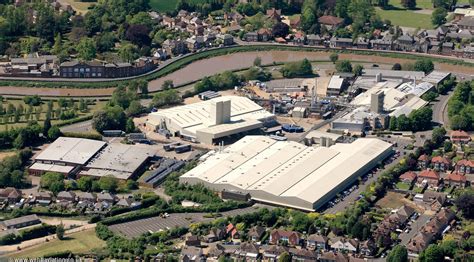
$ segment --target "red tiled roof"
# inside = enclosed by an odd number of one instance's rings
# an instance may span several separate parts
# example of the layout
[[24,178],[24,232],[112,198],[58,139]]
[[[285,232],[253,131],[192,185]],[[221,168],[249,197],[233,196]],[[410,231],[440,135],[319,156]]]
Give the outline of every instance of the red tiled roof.
[[439,180],[439,176],[438,173],[432,170],[425,170],[421,171],[418,175],[418,177],[433,179]]
[[460,130],[455,130],[451,132],[450,135],[452,137],[470,137],[468,133],[464,131]]
[[449,174],[445,179],[446,180],[456,182],[463,182],[465,183],[467,179],[466,180],[466,176],[463,175],[458,173],[452,172],[454,173]]
[[318,20],[321,24],[330,25],[337,25],[341,24],[344,20],[341,18],[333,16],[325,15],[326,16],[321,16]]
[[447,159],[441,156],[435,156],[437,157],[433,157],[431,161],[433,163],[439,163],[450,164],[450,161]]
[[400,179],[413,181],[414,180],[415,180],[417,176],[415,172],[409,171],[407,172],[406,172],[400,176]]
[[467,166],[474,167],[474,161],[466,159],[461,159],[463,160],[459,160],[456,164],[458,166]]
[[429,157],[425,154],[421,155],[418,159],[420,161],[429,161]]
[[226,233],[230,233],[234,228],[234,225],[231,223],[227,225],[226,229]]
[[266,34],[271,35],[271,31],[270,30],[265,28],[262,28],[258,30],[257,33],[260,34]]

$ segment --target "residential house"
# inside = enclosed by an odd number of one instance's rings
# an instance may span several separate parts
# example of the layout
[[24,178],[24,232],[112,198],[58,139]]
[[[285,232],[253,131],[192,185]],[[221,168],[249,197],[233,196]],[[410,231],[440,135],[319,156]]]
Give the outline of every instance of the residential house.
[[199,238],[199,236],[195,235],[188,235],[187,237],[186,235],[185,244],[187,246],[198,246],[202,243],[201,242]]
[[317,259],[317,254],[316,252],[312,250],[302,249],[291,248],[290,251],[290,252],[292,256],[292,261],[299,262],[303,262],[316,261]]
[[311,35],[307,35],[307,44],[311,46],[319,46],[323,45],[323,41],[321,37],[319,35],[313,34],[309,34]]
[[191,37],[186,40],[187,48],[193,52],[198,50],[204,47],[205,44],[204,37],[200,36],[195,36]]
[[399,177],[401,182],[403,182],[409,185],[411,185],[416,181],[417,177],[416,173],[412,171],[407,171],[409,172],[406,172]]
[[467,180],[465,174],[453,171],[444,178],[444,181],[445,185],[462,187],[463,188],[465,187]]
[[356,42],[356,48],[361,49],[369,49],[370,47],[370,41],[368,39],[361,37],[359,37]]
[[293,43],[296,45],[304,45],[306,42],[306,37],[304,33],[298,32],[297,34],[296,32],[293,38]]
[[162,24],[168,28],[170,28],[174,27],[177,21],[180,21],[174,18],[166,16],[164,16],[162,22]]
[[355,253],[358,251],[359,245],[359,241],[355,239],[349,239],[338,237],[336,237],[329,240],[329,243],[331,250],[338,252],[346,252]]
[[255,42],[259,41],[259,38],[257,33],[255,32],[250,32],[246,33],[244,37],[246,41],[251,42]]
[[296,29],[300,28],[301,24],[301,18],[302,17],[298,16],[294,18],[290,18],[290,25],[289,25],[291,29]]
[[11,187],[6,187],[8,188],[0,189],[0,202],[7,202],[11,204],[16,203],[20,201],[22,195],[21,191],[15,188]]
[[176,56],[187,53],[188,51],[187,45],[186,45],[184,41],[180,40],[172,40],[168,39],[163,42],[162,46],[166,51],[168,54],[172,54]]
[[436,171],[427,169],[429,170],[424,170],[422,171],[418,174],[417,183],[416,185],[419,187],[423,187],[426,185],[431,188],[435,188],[435,190],[438,186],[440,181],[440,177],[438,173]]
[[247,235],[251,242],[256,242],[260,241],[263,236],[265,232],[265,228],[264,228],[260,226],[254,226],[248,231]]
[[215,228],[211,228],[209,232],[205,237],[204,235],[204,241],[208,243],[210,243],[222,240],[223,239],[226,237],[226,233],[225,229]]
[[217,39],[216,34],[212,33],[208,33],[208,34],[204,36],[204,43],[205,47],[212,47],[214,44],[216,40]]
[[287,247],[275,245],[267,245],[269,246],[262,247],[263,251],[262,255],[262,259],[263,261],[274,262],[278,261],[278,260],[283,253],[289,253],[289,248]]
[[474,31],[474,16],[465,16],[467,17],[463,17],[457,24],[457,26],[461,29],[469,30]]
[[76,198],[76,196],[74,192],[68,191],[62,191],[58,193],[56,197],[57,202],[75,202]]
[[330,40],[330,47],[335,48],[349,48],[353,47],[353,43],[352,39],[348,38],[344,38],[332,37]]
[[63,62],[60,66],[60,76],[64,78],[100,78],[105,77],[105,69],[103,64],[99,62],[95,61],[91,61],[83,62],[76,60],[75,61]]
[[430,207],[431,210],[439,210],[446,202],[447,198],[446,194],[438,192],[430,191],[426,191],[423,195],[423,199],[422,199],[424,204]]
[[227,20],[231,20],[231,22],[233,22],[237,24],[240,24],[241,20],[243,20],[244,16],[237,12],[234,12],[230,13],[225,13],[224,15],[224,19]]
[[165,60],[169,58],[169,55],[165,49],[158,49],[153,53],[153,57],[158,59],[159,60]]
[[425,169],[429,167],[430,159],[426,154],[422,154],[424,155],[419,156],[417,164],[418,164],[418,168],[423,169]]
[[279,9],[271,8],[266,11],[266,14],[268,18],[276,21],[281,21],[281,9]]
[[420,253],[427,248],[427,246],[431,243],[433,239],[433,235],[423,232],[419,232],[410,240],[407,246],[407,249],[409,253],[418,254]]
[[226,235],[232,238],[233,239],[238,239],[240,238],[240,234],[232,223],[231,223],[227,225],[226,230]]
[[455,130],[450,132],[450,138],[453,143],[460,144],[465,144],[472,140],[471,139],[470,135],[466,132],[461,130]]
[[35,202],[41,205],[48,205],[52,202],[53,198],[51,192],[50,192],[40,191],[42,192],[38,192],[35,196]]
[[216,244],[210,248],[207,254],[208,260],[214,261],[218,261],[219,259],[219,258],[227,256],[226,255],[226,248],[219,244]]
[[82,192],[77,195],[77,197],[80,202],[91,203],[95,203],[97,198],[91,193],[87,192]]
[[443,42],[441,46],[441,54],[449,56],[453,54],[454,48],[454,43],[452,42]]
[[277,229],[271,232],[269,240],[269,243],[272,244],[276,245],[282,243],[286,243],[290,246],[295,246],[300,245],[301,240],[301,236],[299,232],[293,231],[288,231]]
[[239,261],[243,261],[242,260],[251,262],[255,262],[259,261],[260,257],[260,254],[258,246],[257,247],[254,243],[244,242],[242,243],[241,243],[239,248],[237,249],[233,255],[233,258]]
[[347,256],[346,258],[344,255],[345,254],[337,253],[330,251],[331,252],[327,252],[323,253],[319,259],[320,262],[348,262]]
[[328,238],[322,235],[318,234],[311,234],[306,238],[307,243],[306,245],[308,249],[313,250],[321,251],[325,251],[327,250]]
[[181,251],[180,256],[180,261],[185,262],[197,262],[206,261],[206,259],[201,248],[195,247],[184,246]]
[[161,23],[163,19],[163,16],[161,15],[155,11],[150,11],[152,12],[148,12],[149,15],[152,20],[157,23]]
[[412,51],[424,53],[428,53],[429,48],[430,46],[430,42],[428,39],[422,38],[418,38],[417,40],[416,38],[414,45],[414,50]]
[[109,204],[114,204],[116,199],[115,196],[109,193],[99,193],[101,194],[97,194],[97,202],[105,202]]
[[377,50],[392,50],[392,46],[393,42],[391,39],[387,38],[384,38],[380,39],[376,39],[371,41],[372,49]]
[[376,243],[372,239],[368,239],[368,240],[361,242],[359,248],[359,253],[365,256],[369,257],[374,256],[377,250],[377,246]]
[[234,39],[232,35],[228,34],[219,34],[218,37],[222,42],[224,46],[229,46],[234,44]]
[[324,26],[328,29],[330,30],[334,30],[343,24],[344,20],[341,18],[333,16],[327,15],[323,15],[325,16],[321,16],[318,20],[319,23]]
[[455,171],[462,174],[474,174],[474,162],[473,160],[463,159],[457,162],[455,166]]
[[415,47],[415,41],[413,37],[407,34],[401,36],[395,41],[396,47],[396,49],[401,51],[405,51],[409,52],[414,51]]
[[257,31],[258,37],[258,41],[266,42],[271,40],[272,36],[272,33],[270,29],[264,28],[262,28]]
[[447,171],[450,167],[451,166],[451,162],[447,159],[441,156],[436,156],[431,159],[431,164],[434,170],[439,171],[443,171],[443,172]]
[[41,220],[38,218],[36,214],[32,214],[34,215],[29,215],[11,219],[0,222],[0,229],[4,230],[7,229],[16,229],[25,227],[33,225],[40,224]]

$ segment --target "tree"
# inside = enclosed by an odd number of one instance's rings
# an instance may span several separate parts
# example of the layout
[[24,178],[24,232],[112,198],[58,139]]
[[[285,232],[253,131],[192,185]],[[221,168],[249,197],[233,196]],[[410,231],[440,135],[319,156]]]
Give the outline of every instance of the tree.
[[138,58],[139,57],[138,52],[138,47],[130,43],[126,43],[124,44],[123,44],[119,47],[118,54],[121,59],[126,62],[130,62]]
[[430,91],[422,95],[422,98],[427,101],[430,102],[431,102],[435,101],[438,95],[436,92]]
[[173,89],[174,87],[174,85],[173,80],[165,80],[162,85],[162,90],[164,90]]
[[336,62],[336,70],[339,72],[352,72],[352,66],[349,60],[341,60]]
[[333,64],[337,63],[335,62],[338,61],[339,57],[337,53],[331,53],[330,58],[330,59]]
[[422,71],[426,73],[429,73],[434,70],[434,66],[433,62],[429,59],[420,59],[422,60],[417,60],[414,65],[414,70],[417,71]]
[[284,77],[291,78],[299,76],[305,76],[313,74],[312,67],[311,63],[306,59],[301,60],[303,61],[296,62],[286,63],[280,70]]
[[393,117],[390,117],[389,125],[389,129],[393,131],[396,130],[397,130],[398,126],[397,118],[395,116],[391,116]]
[[288,252],[283,252],[278,259],[278,262],[291,262],[291,257]]
[[132,101],[126,111],[127,116],[136,116],[142,113],[144,109],[139,100],[136,100]]
[[81,176],[77,181],[77,185],[78,189],[84,192],[88,192],[92,191],[92,184],[94,180],[92,177],[86,176]]
[[41,177],[40,181],[40,185],[41,187],[49,190],[55,194],[56,195],[61,191],[63,191],[65,187],[64,180],[64,175],[59,173],[53,172],[45,172]]
[[408,253],[406,247],[401,245],[396,245],[388,255],[387,258],[387,262],[407,262],[408,260]]
[[167,90],[156,93],[153,98],[152,101],[153,106],[160,107],[160,106],[176,104],[181,102],[181,98],[178,92],[174,89],[169,89],[171,90]]
[[288,35],[289,31],[289,26],[286,24],[282,22],[277,22],[272,28],[272,33],[274,37],[285,37]]
[[402,70],[402,68],[401,64],[397,63],[396,63],[392,66],[392,70],[398,71]]
[[42,130],[43,136],[47,136],[48,134],[48,132],[51,127],[51,121],[49,116],[47,116],[43,124],[43,132]]
[[258,56],[254,59],[253,64],[253,65],[257,67],[261,67],[262,63],[262,61],[261,57]]
[[150,46],[151,42],[151,39],[149,35],[149,29],[147,26],[143,25],[130,25],[127,30],[125,36],[126,40],[128,40],[137,45],[140,47],[146,46]]
[[78,57],[83,60],[88,61],[89,61],[95,58],[96,54],[96,48],[94,40],[90,38],[84,38],[82,39],[81,39],[76,48],[78,53]]
[[64,239],[64,235],[65,231],[64,226],[61,221],[61,223],[60,224],[56,226],[56,235],[59,240],[63,240]]
[[415,9],[417,4],[416,5],[416,0],[401,0],[401,5],[406,8],[409,9]]
[[98,182],[99,184],[100,189],[103,190],[110,192],[115,192],[118,186],[118,179],[112,176],[104,176],[100,178]]
[[442,144],[445,139],[446,131],[444,127],[436,127],[438,128],[434,128],[432,134],[432,139],[431,139],[433,143],[438,146]]
[[136,128],[132,118],[128,118],[126,123],[125,132],[128,133],[132,133],[136,131]]
[[50,140],[55,140],[61,136],[62,134],[58,126],[52,126],[48,131],[47,135]]
[[444,256],[443,252],[439,246],[435,244],[431,244],[425,250],[420,253],[418,262],[419,261],[422,262],[443,262],[444,260]]
[[473,219],[474,217],[474,191],[471,189],[465,189],[458,197],[455,202],[455,204],[460,211],[462,212],[463,216],[467,218],[468,219]]
[[446,9],[443,7],[439,7],[435,9],[432,14],[432,23],[434,26],[438,26],[442,25],[446,23],[446,18],[448,13]]
[[362,65],[358,64],[353,68],[353,74],[356,76],[361,76],[364,68]]

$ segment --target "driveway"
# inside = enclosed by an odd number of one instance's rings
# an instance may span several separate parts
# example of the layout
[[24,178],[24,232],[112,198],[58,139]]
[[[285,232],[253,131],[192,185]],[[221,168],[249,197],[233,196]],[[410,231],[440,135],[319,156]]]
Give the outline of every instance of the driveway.
[[428,222],[431,217],[430,215],[426,214],[421,214],[417,220],[411,225],[411,229],[408,233],[402,232],[399,236],[400,241],[401,239],[401,245],[406,246],[411,238],[413,238],[416,234],[416,233],[420,232],[420,229]]

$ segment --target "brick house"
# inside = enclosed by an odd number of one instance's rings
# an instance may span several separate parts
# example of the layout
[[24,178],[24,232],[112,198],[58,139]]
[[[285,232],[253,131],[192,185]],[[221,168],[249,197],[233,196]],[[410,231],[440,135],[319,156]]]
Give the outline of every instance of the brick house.
[[467,180],[466,176],[464,174],[455,172],[451,172],[445,179],[444,177],[444,183],[451,186],[465,187]]
[[349,48],[353,47],[353,43],[352,39],[348,38],[342,38],[332,37],[330,40],[330,47],[335,48]]
[[323,15],[325,16],[321,16],[318,20],[319,23],[327,28],[327,29],[332,30],[336,29],[337,28],[343,24],[344,20],[341,18],[333,16],[327,15]]
[[441,171],[445,172],[445,171],[449,170],[450,166],[451,166],[451,162],[447,159],[441,156],[436,156],[431,159],[431,164],[433,169],[437,171]]
[[432,170],[422,170],[418,175],[417,181],[417,185],[418,187],[422,187],[426,184],[431,188],[437,188],[439,184],[440,180],[439,174],[436,171]]
[[328,238],[322,235],[316,234],[312,234],[307,237],[307,243],[306,245],[308,249],[312,250],[325,251],[327,250]]
[[457,162],[455,166],[455,170],[457,173],[466,174],[474,174],[474,162],[473,160],[463,159]]
[[258,41],[266,42],[271,40],[272,36],[272,32],[268,29],[264,28],[261,28],[261,29],[257,31],[258,37]]
[[450,138],[453,143],[462,144],[468,143],[471,139],[470,135],[466,132],[461,130],[455,130],[450,133]]
[[409,52],[414,51],[415,47],[415,41],[413,37],[407,34],[401,36],[395,41],[396,47],[396,49],[400,51],[407,51]]
[[260,226],[256,226],[254,227],[253,227],[249,230],[247,235],[251,242],[256,242],[260,241],[265,232],[265,228],[264,228]]
[[429,167],[430,159],[426,154],[421,155],[418,159],[418,163],[417,161],[418,167],[418,168],[423,169],[425,169]]
[[85,62],[75,61],[71,61],[69,62],[63,62],[60,66],[60,76],[64,78],[101,78],[105,76],[105,68],[103,64],[98,62],[92,61]]
[[8,188],[0,189],[0,200],[1,202],[16,203],[19,201],[20,201],[22,195],[21,191],[15,188],[11,187],[6,187]]
[[417,176],[415,172],[411,171],[407,171],[409,172],[406,172],[399,177],[401,182],[403,182],[407,184],[412,185],[416,180]]
[[311,35],[307,35],[307,44],[310,46],[319,46],[323,45],[323,40],[319,35],[313,34],[309,34]]
[[62,191],[58,193],[57,198],[56,196],[57,201],[64,202],[74,202],[76,200],[76,196],[74,192],[66,191]]
[[238,239],[240,238],[240,234],[233,224],[231,223],[227,225],[226,230],[226,232],[225,230],[227,236],[231,237],[233,239]]
[[249,42],[258,42],[259,38],[257,33],[255,32],[249,32],[245,34],[245,40]]
[[184,54],[188,52],[188,50],[187,46],[185,42],[181,40],[170,40],[168,39],[164,41],[162,45],[163,49],[165,49],[168,54],[172,54],[176,56],[182,54]]
[[339,252],[357,253],[359,248],[359,241],[355,239],[349,239],[338,237],[336,237],[329,240],[330,249],[334,251]]
[[282,230],[276,229],[278,230],[273,230],[270,235],[269,242],[271,244],[277,245],[278,244],[283,242],[286,243],[291,246],[295,246],[299,245],[301,241],[301,234],[295,231],[288,231]]
[[376,39],[371,41],[372,49],[377,50],[392,50],[393,41],[391,39],[385,38],[381,38],[383,39]]

